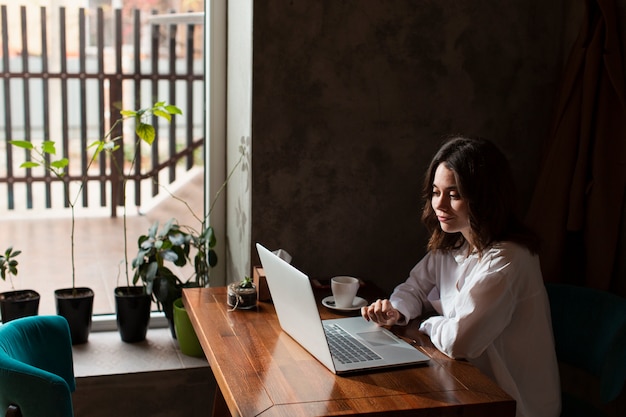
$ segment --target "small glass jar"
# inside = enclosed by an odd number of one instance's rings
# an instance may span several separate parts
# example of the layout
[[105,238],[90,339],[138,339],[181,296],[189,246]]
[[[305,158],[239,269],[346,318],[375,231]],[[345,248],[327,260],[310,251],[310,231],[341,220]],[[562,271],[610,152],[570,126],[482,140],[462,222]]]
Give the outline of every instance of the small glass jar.
[[227,298],[227,304],[233,309],[250,309],[256,307],[257,299],[257,290],[255,285],[251,282],[245,287],[241,287],[241,282],[236,282],[228,285]]

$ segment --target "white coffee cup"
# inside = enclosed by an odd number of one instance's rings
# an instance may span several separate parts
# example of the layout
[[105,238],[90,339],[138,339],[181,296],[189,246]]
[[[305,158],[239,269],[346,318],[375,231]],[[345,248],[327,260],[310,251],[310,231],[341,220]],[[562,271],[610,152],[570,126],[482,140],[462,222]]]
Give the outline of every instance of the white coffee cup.
[[336,308],[348,308],[352,307],[357,292],[359,288],[359,281],[357,278],[348,276],[336,276],[331,279],[331,288],[335,303]]

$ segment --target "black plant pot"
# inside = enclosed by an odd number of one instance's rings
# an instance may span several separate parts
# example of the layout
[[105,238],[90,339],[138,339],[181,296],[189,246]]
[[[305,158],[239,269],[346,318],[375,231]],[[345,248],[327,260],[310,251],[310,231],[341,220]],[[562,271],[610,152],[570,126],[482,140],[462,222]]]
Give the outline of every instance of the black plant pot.
[[3,323],[19,318],[24,317],[37,315],[40,299],[40,294],[33,290],[17,290],[15,291],[5,292],[0,294],[0,311]]
[[[167,319],[169,327],[170,332],[173,339],[177,339],[174,320],[174,314],[173,309],[174,311],[173,302],[175,300],[166,299],[162,304],[163,311]],[[181,297],[182,295],[182,289],[181,291]]]
[[145,340],[150,320],[151,302],[151,296],[145,293],[144,287],[140,286],[125,286],[116,288],[115,292],[117,325],[122,341],[129,343],[135,343]]
[[72,344],[81,344],[87,342],[91,328],[92,319],[94,294],[91,289],[82,287],[70,288],[56,290],[55,295],[57,314],[63,316],[68,322],[71,334]]
[[168,321],[170,331],[172,338],[176,339],[176,334],[173,316],[173,305],[175,300],[182,297],[182,288],[175,283],[172,277],[157,277],[154,282],[153,291],[157,299],[161,305],[161,307]]

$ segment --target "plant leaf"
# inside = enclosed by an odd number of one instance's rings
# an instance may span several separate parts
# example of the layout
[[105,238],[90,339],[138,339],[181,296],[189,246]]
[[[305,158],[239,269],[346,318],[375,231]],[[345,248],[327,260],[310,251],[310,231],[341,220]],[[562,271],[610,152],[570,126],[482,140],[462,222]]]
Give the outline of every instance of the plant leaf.
[[66,167],[69,163],[69,161],[67,158],[63,158],[57,161],[52,161],[50,164],[51,166],[55,168],[62,169]]
[[107,144],[106,142],[99,140],[97,140],[93,142],[88,146],[88,149],[95,147],[96,147],[96,150],[94,152],[94,156],[97,155],[104,150]]
[[39,163],[32,161],[26,161],[19,166],[22,168],[30,168],[39,167],[40,165]]
[[154,141],[156,135],[155,130],[153,126],[149,124],[141,122],[137,126],[135,130],[137,135],[145,142],[151,146]]
[[175,265],[180,267],[186,265],[186,260],[184,250],[179,246],[174,246],[173,248],[172,246],[172,251],[176,253],[177,257],[175,261],[172,261]]
[[155,262],[153,262],[148,265],[145,276],[148,281],[152,281],[156,276],[158,269],[158,264]]
[[165,261],[168,261],[173,263],[176,265],[179,259],[179,257],[177,253],[173,250],[167,250],[162,252],[162,256]]
[[158,117],[159,117],[163,118],[169,121],[171,121],[171,117],[170,113],[167,112],[162,110],[154,110],[153,114]]
[[20,148],[31,150],[34,149],[34,145],[30,142],[21,140],[10,140],[9,143]]
[[174,105],[168,105],[164,108],[171,114],[183,115],[181,114],[183,114],[181,109]]
[[161,237],[163,237],[169,234],[171,229],[173,229],[175,221],[177,221],[173,218],[171,218],[171,219],[167,221],[165,225],[163,227],[160,234],[158,235]]
[[177,232],[177,233],[170,234],[169,238],[173,246],[174,245],[179,246],[179,245],[183,245],[189,240],[187,236],[181,232]]
[[208,244],[209,248],[213,248],[216,244],[216,235],[215,237],[214,229],[210,226],[209,226],[206,231],[205,235],[206,235],[205,239]]
[[210,249],[208,253],[208,262],[211,267],[214,267],[217,263],[218,262],[218,258],[216,252],[212,249]]
[[158,221],[155,221],[150,227],[148,232],[148,236],[155,238],[156,236],[159,224]]
[[42,144],[42,151],[45,153],[52,155],[56,155],[56,151],[55,142],[51,141],[44,141]]

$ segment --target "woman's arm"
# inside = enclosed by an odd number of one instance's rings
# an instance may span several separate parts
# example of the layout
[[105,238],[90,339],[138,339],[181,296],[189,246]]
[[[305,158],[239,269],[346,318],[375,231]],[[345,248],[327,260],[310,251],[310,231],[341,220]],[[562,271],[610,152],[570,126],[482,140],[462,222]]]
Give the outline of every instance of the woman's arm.
[[523,278],[517,270],[518,262],[512,262],[501,255],[481,260],[467,275],[461,288],[452,290],[457,294],[442,294],[442,303],[446,303],[445,310],[446,314],[429,318],[422,323],[420,330],[429,335],[434,345],[442,352],[453,358],[471,358],[479,355],[499,336],[510,321],[516,306],[516,298],[515,291],[512,287],[515,280]]
[[427,299],[428,294],[435,286],[436,279],[435,274],[437,261],[435,255],[428,253],[410,272],[409,276],[406,281],[395,288],[389,300],[378,300],[369,306],[362,309],[362,316],[368,320],[371,320],[381,325],[405,325],[412,319],[421,315],[430,305]]

